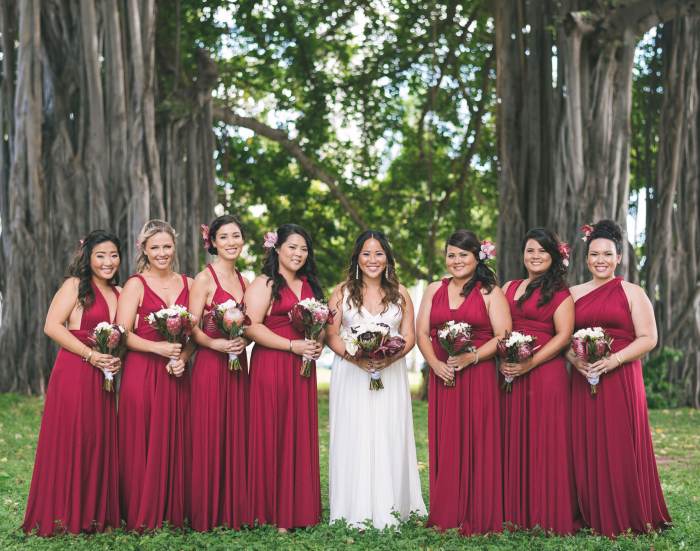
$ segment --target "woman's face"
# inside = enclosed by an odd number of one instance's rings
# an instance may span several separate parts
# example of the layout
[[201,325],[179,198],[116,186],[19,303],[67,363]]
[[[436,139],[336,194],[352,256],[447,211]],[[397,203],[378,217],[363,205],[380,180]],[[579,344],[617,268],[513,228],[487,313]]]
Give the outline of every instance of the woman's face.
[[298,234],[290,234],[284,242],[277,248],[280,266],[291,272],[295,273],[303,267],[308,257],[308,247],[305,238]]
[[237,260],[241,253],[244,243],[243,235],[238,225],[234,223],[230,223],[219,227],[212,241],[212,245],[217,248],[217,255],[224,260]]
[[523,254],[523,261],[526,269],[531,278],[540,276],[545,273],[552,266],[552,257],[538,241],[534,239],[529,239],[527,240]]
[[388,260],[386,254],[379,241],[373,238],[369,238],[364,243],[360,251],[358,258],[358,262],[359,268],[363,275],[371,279],[381,278],[387,266]]
[[169,233],[165,232],[159,232],[147,239],[144,245],[144,252],[148,259],[150,266],[155,269],[166,270],[171,268],[175,255],[175,244],[173,239]]
[[90,260],[90,265],[93,275],[106,281],[111,280],[117,272],[120,264],[120,256],[116,244],[110,241],[105,241],[94,246],[91,253]]
[[594,278],[601,279],[609,279],[614,277],[616,268],[619,264],[621,260],[621,256],[617,252],[614,241],[604,238],[596,238],[590,242],[587,257],[587,266]]
[[475,271],[478,262],[475,255],[470,251],[451,245],[447,245],[445,260],[447,271],[456,279],[468,279],[472,277]]

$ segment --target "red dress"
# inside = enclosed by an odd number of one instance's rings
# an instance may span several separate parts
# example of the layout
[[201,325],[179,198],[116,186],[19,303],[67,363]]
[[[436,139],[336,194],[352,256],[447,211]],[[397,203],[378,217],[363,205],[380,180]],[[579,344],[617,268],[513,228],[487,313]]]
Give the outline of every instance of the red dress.
[[[118,528],[120,523],[118,481],[116,393],[103,390],[104,373],[66,349],[60,349],[50,376],[36,454],[35,464],[23,527],[26,533],[36,529],[39,535],[48,536],[62,533],[97,532],[109,527]],[[72,334],[89,347],[93,345],[87,340],[96,325],[104,321],[110,322],[109,307],[100,290],[93,284],[95,300],[83,313],[79,330],[71,330]]]
[[[580,528],[574,485],[573,462],[571,447],[571,411],[570,378],[567,371],[565,358],[560,354],[513,381],[511,392],[502,394],[502,413],[504,448],[504,515],[507,524],[526,529],[538,527],[559,534],[572,534]],[[537,338],[536,346],[543,346],[555,335],[554,314],[563,301],[570,297],[568,289],[557,291],[549,302],[538,307],[541,290],[537,289],[520,307],[513,298],[523,280],[514,280],[505,293],[510,307],[514,330]]]
[[[429,399],[430,508],[427,525],[445,529],[459,527],[462,534],[468,535],[502,531],[503,516],[502,495],[502,476],[500,424],[500,396],[495,360],[488,359],[456,373],[454,387],[446,387],[441,379],[430,369]],[[432,299],[430,322],[433,349],[438,359],[446,361],[448,356],[436,336],[437,329],[450,320],[469,323],[472,327],[474,345],[480,347],[494,336],[479,282],[456,310],[450,309],[448,293],[449,278],[444,280]]]
[[[169,360],[154,353],[132,351],[128,352],[124,364],[119,400],[119,445],[121,508],[128,530],[157,529],[166,521],[172,526],[182,527],[187,516],[186,505],[189,501],[190,461],[191,452],[190,431],[190,375],[187,369],[181,377],[168,374],[166,367]],[[143,301],[137,312],[138,325],[133,333],[151,342],[164,340],[159,333],[146,322],[146,316],[168,306],[151,288],[141,275],[137,275],[144,287]],[[183,289],[175,303],[187,307],[189,294],[186,276],[182,275]]]
[[[243,524],[248,524],[246,470],[248,426],[249,378],[245,350],[239,357],[242,371],[231,372],[228,368],[228,355],[205,347],[199,347],[192,371],[191,391],[192,433],[192,484],[191,523],[193,530],[204,531],[220,525],[237,529]],[[208,265],[217,287],[211,302],[219,305],[230,299],[238,300],[221,287],[213,267]],[[205,314],[203,328],[204,333],[211,338],[224,338],[216,326],[210,314]],[[241,287],[245,292],[245,282],[238,272]],[[205,310],[210,311],[212,306],[208,305]]]
[[[256,344],[252,352],[250,374],[251,386],[248,472],[249,500],[253,520],[261,524],[270,524],[285,529],[315,525],[320,522],[321,512],[316,377],[315,368],[309,378],[299,375],[303,358],[290,352],[272,349]],[[287,285],[280,289],[281,299],[273,301],[271,313],[264,320],[265,326],[278,335],[292,340],[303,339],[304,335],[296,331],[291,325],[288,314],[298,299]],[[304,278],[300,299],[313,298],[313,292]]]
[[[664,527],[672,522],[665,504],[656,466],[650,431],[641,362],[635,359],[601,376],[596,396],[592,396],[586,378],[574,370],[572,385],[572,431],[576,488],[580,507],[585,522],[598,533],[608,536],[614,536],[630,529],[641,533]],[[612,348],[614,353],[623,349],[635,339],[635,332],[627,298],[620,278],[615,278],[577,300],[575,304],[576,329],[595,326],[603,327],[613,338]]]

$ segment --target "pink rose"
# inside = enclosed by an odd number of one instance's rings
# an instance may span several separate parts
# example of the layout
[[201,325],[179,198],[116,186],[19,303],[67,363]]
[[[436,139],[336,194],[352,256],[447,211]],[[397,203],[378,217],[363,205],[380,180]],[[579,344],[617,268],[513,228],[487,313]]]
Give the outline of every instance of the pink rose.
[[182,321],[179,316],[175,315],[177,316],[172,316],[167,318],[166,323],[166,327],[169,334],[174,337],[178,337],[182,328]]

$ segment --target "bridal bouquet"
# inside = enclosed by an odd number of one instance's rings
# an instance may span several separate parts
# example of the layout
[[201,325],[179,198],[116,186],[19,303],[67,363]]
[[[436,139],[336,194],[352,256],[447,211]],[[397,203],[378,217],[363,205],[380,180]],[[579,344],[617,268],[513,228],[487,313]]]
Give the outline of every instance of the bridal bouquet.
[[[497,351],[500,357],[507,363],[521,363],[531,358],[538,347],[534,346],[537,338],[514,331],[506,334],[505,338],[499,341],[497,345]],[[512,389],[512,384],[514,377],[506,375],[505,380],[504,389],[509,393]]]
[[[390,329],[388,325],[381,323],[370,323],[356,324],[350,328],[350,333],[346,333],[342,336],[346,346],[346,352],[355,359],[366,358],[377,360],[392,358],[401,352],[407,344],[401,335],[390,336]],[[377,390],[384,388],[379,371],[371,371],[369,390]]]
[[[306,339],[317,340],[324,328],[333,321],[333,313],[329,308],[327,304],[314,298],[310,298],[301,300],[293,306],[289,313],[289,317],[294,328],[298,331],[304,333]],[[310,377],[312,360],[304,356],[300,374],[305,377]]]
[[[195,322],[195,318],[185,307],[178,305],[174,305],[149,314],[146,318],[147,323],[161,334],[169,343],[180,343],[184,346],[192,332]],[[172,359],[167,366],[168,373],[172,374]]]
[[[103,354],[108,354],[117,357],[122,355],[126,348],[126,331],[124,327],[106,322],[99,322],[88,339],[94,344],[99,352]],[[114,374],[106,370],[102,370],[104,375],[103,389],[108,392],[114,392]]]
[[[437,336],[440,344],[450,357],[453,357],[468,352],[473,352],[475,349],[472,342],[472,329],[470,324],[463,322],[447,321],[437,332]],[[442,383],[447,387],[455,387],[455,379]]]
[[[571,345],[572,349],[576,356],[588,363],[594,363],[610,355],[613,339],[609,336],[605,330],[600,327],[591,327],[578,330],[573,335]],[[587,377],[592,396],[597,393],[597,386],[599,382],[599,376]]]
[[[245,314],[245,305],[230,299],[220,304],[212,304],[211,315],[214,322],[219,331],[228,339],[231,340],[243,336],[246,326],[251,324],[249,317]],[[229,371],[241,371],[242,367],[238,356],[232,352],[228,352],[228,367]]]

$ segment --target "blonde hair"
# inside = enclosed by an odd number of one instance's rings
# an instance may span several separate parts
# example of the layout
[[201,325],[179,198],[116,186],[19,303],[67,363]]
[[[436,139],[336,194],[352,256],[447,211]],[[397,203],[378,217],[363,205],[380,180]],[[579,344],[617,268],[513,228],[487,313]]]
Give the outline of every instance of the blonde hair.
[[[149,265],[149,261],[145,251],[146,243],[150,238],[159,233],[166,233],[172,237],[174,245],[176,243],[177,235],[174,229],[168,222],[157,219],[153,219],[146,222],[142,228],[136,240],[137,253],[136,260],[136,269],[137,273],[142,273]],[[172,264],[173,271],[177,269],[177,257],[175,249]]]

